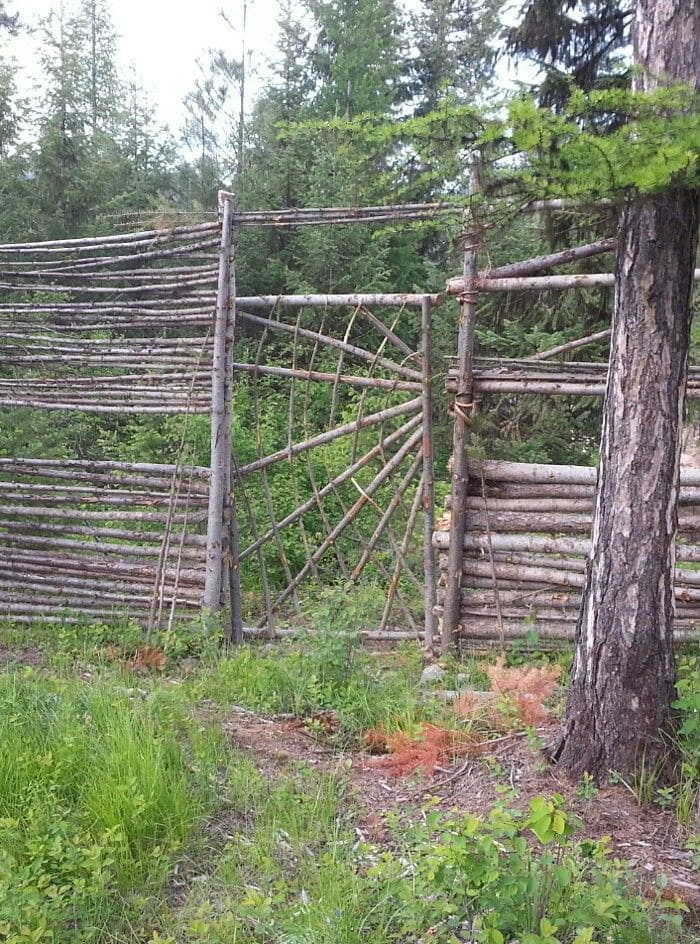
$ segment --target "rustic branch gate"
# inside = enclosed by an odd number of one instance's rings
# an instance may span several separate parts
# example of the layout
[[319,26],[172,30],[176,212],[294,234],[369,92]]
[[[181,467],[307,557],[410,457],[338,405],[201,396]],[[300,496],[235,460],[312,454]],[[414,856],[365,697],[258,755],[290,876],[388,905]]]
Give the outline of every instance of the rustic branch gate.
[[[435,563],[432,542],[434,515],[431,316],[439,297],[427,294],[324,294],[241,297],[236,295],[233,265],[220,272],[215,347],[212,422],[212,477],[204,606],[215,609],[231,604],[234,638],[243,638],[245,618],[272,634],[280,607],[299,608],[297,590],[306,581],[354,586],[369,569],[375,570],[387,587],[386,604],[377,628],[367,633],[375,638],[433,637],[436,599]],[[435,212],[436,207],[370,208],[360,211],[296,211],[285,214],[239,214],[239,224],[302,225],[396,218],[415,219]],[[241,601],[240,574],[254,567],[262,586],[257,611]],[[224,195],[223,259],[233,259],[235,216],[230,195]],[[252,402],[255,441],[246,448],[244,431],[236,428],[243,397]],[[421,509],[424,523],[421,576],[411,566],[413,538]],[[403,576],[421,603],[422,615],[417,619],[400,583]],[[266,550],[272,549],[282,579],[270,579]],[[401,610],[404,630],[390,627],[393,605]],[[294,561],[285,537],[294,528],[297,554]],[[266,420],[282,410],[285,422],[272,429]],[[262,514],[256,514],[251,490],[262,505]],[[282,493],[286,501],[282,511],[275,505]],[[404,337],[420,339],[415,350]],[[233,418],[233,449],[228,433]],[[289,478],[287,493],[278,484]]]

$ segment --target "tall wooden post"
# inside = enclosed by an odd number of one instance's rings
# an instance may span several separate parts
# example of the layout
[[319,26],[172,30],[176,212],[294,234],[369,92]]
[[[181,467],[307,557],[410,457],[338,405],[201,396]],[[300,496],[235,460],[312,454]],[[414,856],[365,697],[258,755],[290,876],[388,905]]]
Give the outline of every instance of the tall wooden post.
[[[464,271],[465,290],[461,296],[457,354],[456,390],[453,406],[453,430],[451,519],[447,569],[447,579],[441,638],[441,654],[447,654],[459,622],[466,519],[466,503],[469,471],[467,449],[473,406],[473,368],[474,334],[477,294],[475,290],[475,281],[478,275],[477,260],[477,232],[473,227],[465,236]],[[477,176],[476,167],[472,174],[472,192],[474,192]]]
[[[232,225],[231,250],[229,272],[229,316],[227,321],[226,366],[225,376],[226,380],[225,394],[228,413],[227,428],[229,432],[229,461],[228,486],[224,508],[224,517],[228,524],[224,531],[228,539],[227,553],[224,553],[223,569],[228,573],[228,585],[230,609],[230,619],[226,634],[227,642],[240,645],[244,639],[241,584],[240,577],[239,533],[237,516],[236,487],[234,483],[234,460],[232,436],[234,386],[234,353],[237,307],[236,308],[235,230]],[[233,198],[229,195],[221,194],[220,198],[229,199],[233,210]]]
[[232,408],[231,397],[235,304],[235,285],[233,271],[233,196],[227,193],[221,193],[222,227],[213,347],[211,420],[211,471],[208,512],[205,586],[202,606],[209,612],[221,611],[226,591],[227,566],[229,497],[231,486],[231,436]]
[[422,324],[421,349],[422,359],[423,473],[424,548],[425,614],[425,651],[431,653],[434,642],[436,621],[435,610],[437,599],[435,550],[432,543],[435,520],[434,471],[434,460],[432,384],[432,307],[430,298],[426,296],[422,301]]

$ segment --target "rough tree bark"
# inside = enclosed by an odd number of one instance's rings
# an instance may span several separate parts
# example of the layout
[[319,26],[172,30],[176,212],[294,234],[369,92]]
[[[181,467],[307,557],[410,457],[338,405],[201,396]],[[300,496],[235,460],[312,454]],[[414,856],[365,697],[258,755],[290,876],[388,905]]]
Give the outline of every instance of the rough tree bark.
[[[568,774],[579,777],[585,770],[598,777],[614,769],[631,776],[644,764],[647,771],[666,763],[675,681],[675,667],[672,644],[674,612],[673,575],[682,420],[686,385],[693,270],[698,234],[698,192],[673,188],[654,196],[638,196],[626,208],[620,221],[615,279],[616,293],[590,561],[577,631],[571,690],[563,725],[551,755]],[[642,68],[635,87],[650,90],[672,80],[700,85],[700,5],[686,0],[638,0],[634,32],[635,63]]]

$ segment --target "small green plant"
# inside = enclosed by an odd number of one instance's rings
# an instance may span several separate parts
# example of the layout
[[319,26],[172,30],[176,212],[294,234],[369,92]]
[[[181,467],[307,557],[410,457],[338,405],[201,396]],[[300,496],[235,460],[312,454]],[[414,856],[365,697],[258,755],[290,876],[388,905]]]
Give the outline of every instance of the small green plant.
[[599,791],[594,778],[587,770],[583,775],[576,792],[578,797],[583,800],[590,800],[596,797]]
[[691,655],[680,660],[677,685],[678,697],[673,707],[679,712],[680,720],[676,736],[676,745],[681,756],[680,773],[677,789],[677,818],[682,825],[690,826],[697,821],[700,809],[700,657]]
[[612,771],[610,775],[610,782],[616,785],[622,785],[630,792],[640,806],[652,804],[659,791],[659,780],[664,770],[665,758],[660,758],[650,766],[644,753],[639,760],[637,768],[629,780],[625,779],[618,771]]
[[700,871],[700,834],[693,834],[688,840],[686,844],[688,850],[692,853],[693,859],[692,858],[693,867],[696,871]]
[[676,802],[676,791],[675,787],[670,785],[657,788],[655,797],[655,801],[660,808],[667,809],[673,807]]

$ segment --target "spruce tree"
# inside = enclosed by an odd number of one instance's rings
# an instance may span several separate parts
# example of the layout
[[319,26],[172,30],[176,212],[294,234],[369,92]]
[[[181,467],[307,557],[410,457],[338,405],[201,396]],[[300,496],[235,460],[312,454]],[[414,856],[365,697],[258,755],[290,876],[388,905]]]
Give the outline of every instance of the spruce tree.
[[520,23],[506,32],[506,42],[509,53],[533,61],[544,73],[545,77],[537,91],[541,104],[561,107],[568,98],[570,82],[586,91],[628,83],[629,76],[621,50],[629,43],[634,7],[632,0],[529,0],[523,9]]
[[445,97],[450,96],[458,100],[472,103],[486,87],[493,75],[496,53],[494,42],[499,26],[498,14],[501,4],[496,0],[422,0],[420,12],[413,18],[413,40],[417,55],[411,59],[409,68],[411,93],[416,103],[415,110],[417,114],[426,114],[435,110]]
[[313,68],[318,77],[319,87],[314,100],[318,117],[344,117],[350,119],[360,114],[387,115],[401,98],[404,74],[404,42],[403,27],[394,0],[305,0],[305,6],[313,18],[314,40],[311,57]]
[[85,84],[84,63],[81,59],[81,42],[74,23],[62,5],[43,21],[42,63],[46,84],[43,112],[40,119],[36,158],[36,177],[38,200],[46,226],[46,234],[51,237],[79,233],[89,213],[91,203],[87,182],[88,176],[89,143],[86,121],[89,110],[84,98]]
[[32,158],[32,172],[35,178],[38,207],[46,236],[77,235],[84,232],[114,227],[116,218],[126,211],[143,210],[156,202],[167,189],[163,161],[169,149],[152,127],[153,114],[143,107],[143,92],[123,80],[117,66],[117,38],[104,0],[83,0],[74,8],[61,7],[43,21],[42,64],[46,91],[39,106],[38,135]]

